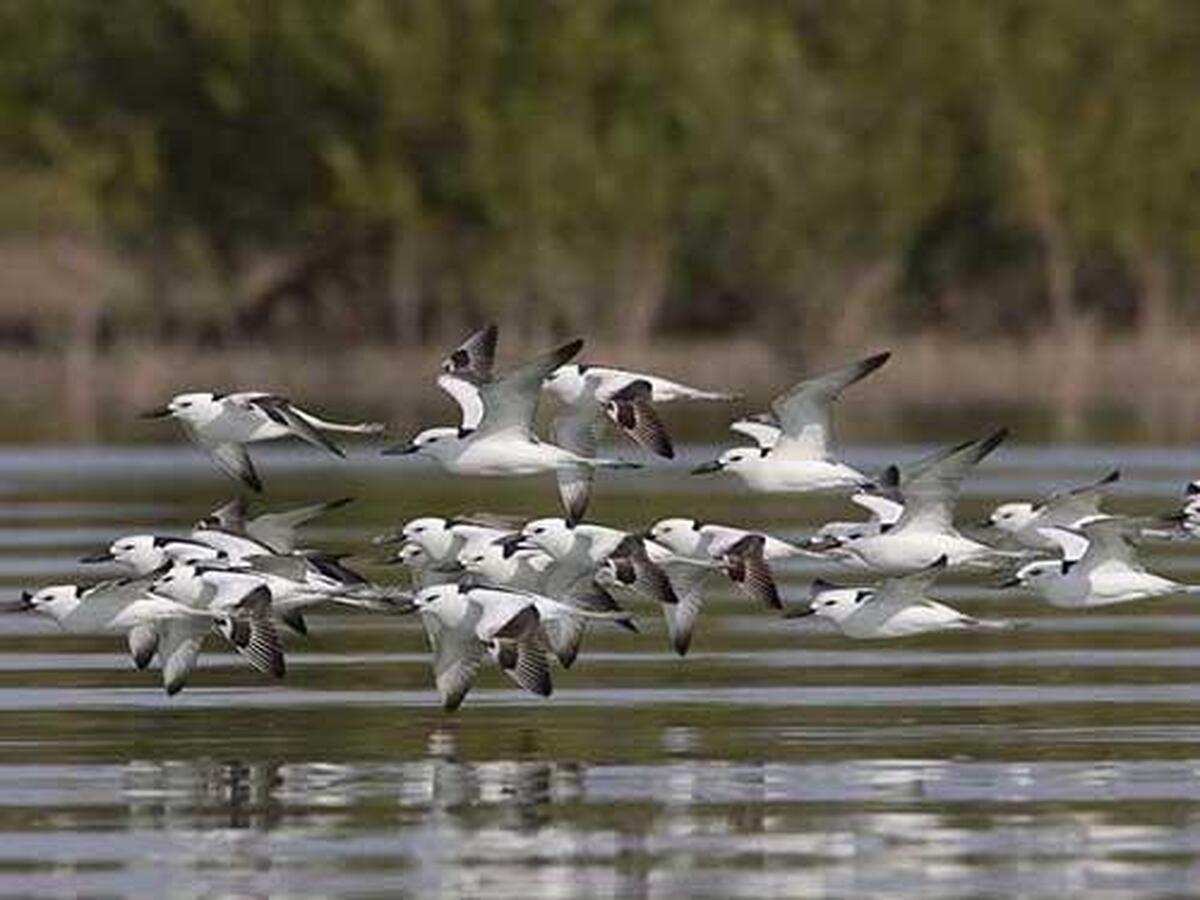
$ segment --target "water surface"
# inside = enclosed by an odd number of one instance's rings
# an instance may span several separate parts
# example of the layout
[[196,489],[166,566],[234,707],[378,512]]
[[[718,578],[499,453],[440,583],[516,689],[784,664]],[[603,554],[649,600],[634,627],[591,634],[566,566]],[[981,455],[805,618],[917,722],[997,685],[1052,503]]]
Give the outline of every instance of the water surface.
[[[1013,634],[932,636],[879,644],[847,641],[811,619],[780,622],[720,588],[713,591],[690,657],[674,658],[652,607],[639,606],[643,635],[595,630],[574,670],[557,673],[553,699],[532,698],[489,671],[458,714],[443,714],[434,695],[422,636],[415,621],[353,614],[314,616],[310,638],[289,637],[289,677],[272,684],[215,651],[179,697],[165,698],[154,674],[133,672],[120,640],[68,636],[37,618],[0,617],[0,893],[21,895],[290,896],[716,897],[833,896],[1188,895],[1200,881],[1200,620],[1195,599],[1176,598],[1076,615],[1046,607],[1019,593],[996,593],[982,579],[953,576],[938,585],[937,594],[973,613],[1024,618],[1032,627]],[[100,575],[74,560],[123,532],[181,529],[223,500],[229,486],[187,447],[57,448],[0,451],[0,590]],[[446,479],[427,467],[361,453],[341,465],[299,448],[260,455],[272,506],[356,496],[310,534],[322,548],[361,552],[371,534],[416,514],[493,510],[534,516],[554,509],[550,484]],[[1112,507],[1137,513],[1171,508],[1184,481],[1200,472],[1200,453],[1143,447],[1019,447],[998,453],[969,485],[959,518],[976,521],[993,503],[1124,468]],[[633,526],[667,515],[692,515],[795,535],[853,508],[837,498],[748,497],[729,482],[679,474],[713,448],[694,448],[675,466],[607,477],[596,496],[595,519]],[[1200,581],[1200,547],[1150,547],[1146,557],[1158,571]],[[812,576],[839,577],[833,570],[797,563],[781,568],[785,594],[799,599]],[[856,447],[853,460],[875,466],[919,447]],[[381,580],[398,573],[368,567]]]

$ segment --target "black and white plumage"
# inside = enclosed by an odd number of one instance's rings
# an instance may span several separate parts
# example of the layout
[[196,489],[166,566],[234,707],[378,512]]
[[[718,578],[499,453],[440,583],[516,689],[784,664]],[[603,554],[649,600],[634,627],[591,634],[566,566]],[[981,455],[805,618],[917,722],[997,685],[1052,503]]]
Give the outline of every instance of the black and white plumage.
[[191,439],[208,452],[221,469],[253,490],[262,491],[262,485],[246,448],[250,443],[296,437],[340,457],[345,456],[340,447],[327,437],[326,433],[379,434],[385,429],[378,423],[343,424],[325,420],[301,409],[286,398],[266,392],[251,391],[226,394],[199,392],[178,394],[164,407],[145,414],[144,418],[176,418]]

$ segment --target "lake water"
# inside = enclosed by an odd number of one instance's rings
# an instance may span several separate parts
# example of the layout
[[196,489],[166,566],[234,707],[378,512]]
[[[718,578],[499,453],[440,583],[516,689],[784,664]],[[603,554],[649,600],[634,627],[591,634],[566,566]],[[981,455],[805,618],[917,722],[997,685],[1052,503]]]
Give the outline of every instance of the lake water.
[[[670,654],[656,610],[640,603],[641,635],[593,629],[574,669],[556,673],[556,694],[546,701],[519,692],[490,670],[457,714],[442,713],[433,690],[423,638],[416,620],[347,614],[315,616],[310,637],[288,636],[290,672],[283,683],[268,683],[226,655],[210,653],[181,696],[165,698],[155,673],[133,672],[121,640],[71,637],[36,617],[0,616],[0,892],[8,895],[660,897],[1190,895],[1200,879],[1200,600],[1175,598],[1074,615],[954,574],[935,593],[972,613],[1025,618],[1032,627],[1012,634],[932,636],[885,643],[851,642],[811,619],[782,621],[715,587],[688,659]],[[229,487],[191,449],[183,447],[9,449],[0,454],[0,576],[4,592],[98,574],[74,561],[122,532],[179,530],[225,498]],[[291,449],[259,455],[272,507],[349,495],[359,499],[310,531],[312,543],[335,550],[362,550],[371,534],[414,515],[488,510],[531,515],[553,511],[553,488],[545,483],[450,480],[421,464],[358,453],[345,465]],[[1146,512],[1173,508],[1185,480],[1200,474],[1200,454],[1171,448],[1004,448],[968,483],[959,519],[974,522],[998,499],[1031,495],[1123,468],[1111,510]],[[837,498],[748,496],[729,481],[680,475],[702,450],[671,466],[604,478],[591,517],[632,527],[668,514],[701,516],[792,536],[853,508]],[[1200,582],[1200,549],[1178,544],[1146,548],[1153,568]],[[866,466],[912,457],[921,447],[853,447],[850,458]],[[812,576],[838,573],[801,564],[781,568],[784,594],[799,598]],[[367,567],[374,577],[396,579],[394,569]]]

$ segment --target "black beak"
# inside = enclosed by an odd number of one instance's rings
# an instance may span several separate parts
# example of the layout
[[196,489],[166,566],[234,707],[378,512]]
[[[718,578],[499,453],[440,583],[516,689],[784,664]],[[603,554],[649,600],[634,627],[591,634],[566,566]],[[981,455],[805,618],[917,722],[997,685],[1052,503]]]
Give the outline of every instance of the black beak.
[[28,611],[34,608],[32,600],[32,594],[28,591],[22,591],[18,598],[0,601],[0,612],[15,613]]
[[975,523],[975,527],[979,529],[985,529],[989,528],[993,526],[993,522],[989,519],[990,520],[982,520]]
[[399,444],[386,448],[381,451],[381,455],[390,455],[394,456],[401,455],[409,455],[419,452],[419,447],[411,443],[409,444]]
[[172,414],[172,410],[164,406],[140,414],[139,418],[147,420],[155,420],[170,417]]
[[1008,589],[1021,586],[1022,584],[1021,579],[1016,577],[1012,577],[996,585],[996,589]]
[[93,564],[110,562],[114,561],[114,555],[110,552],[107,551],[82,557],[78,560],[83,563]]
[[718,460],[714,460],[702,464],[692,469],[690,474],[696,475],[703,474],[709,474],[721,471],[725,465]]
[[806,606],[796,609],[789,610],[783,613],[783,618],[788,619],[804,618],[815,614],[815,609],[810,606]]

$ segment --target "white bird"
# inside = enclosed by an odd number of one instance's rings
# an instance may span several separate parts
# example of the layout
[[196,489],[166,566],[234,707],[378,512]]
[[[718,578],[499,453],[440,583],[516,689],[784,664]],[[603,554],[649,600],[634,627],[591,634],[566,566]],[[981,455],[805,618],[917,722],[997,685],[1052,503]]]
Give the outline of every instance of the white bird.
[[224,555],[221,551],[200,541],[188,538],[148,534],[133,534],[115,539],[106,551],[82,557],[80,561],[87,564],[112,563],[120,566],[133,575],[147,575],[173,562],[191,562],[216,561]]
[[851,502],[869,511],[870,517],[864,521],[835,521],[826,523],[818,528],[802,546],[805,551],[820,555],[828,550],[837,548],[843,543],[883,533],[895,525],[903,514],[904,508],[902,504],[888,497],[865,492],[860,492],[850,496]]
[[631,439],[657,455],[667,458],[674,458],[673,444],[653,404],[685,400],[723,401],[735,399],[736,395],[702,390],[657,376],[586,364],[568,364],[558,368],[544,381],[543,388],[566,406],[564,410],[554,421],[554,434],[563,445],[586,456],[595,455],[601,425],[606,417]]
[[990,566],[1017,558],[1021,555],[1001,551],[963,536],[953,525],[953,511],[961,483],[966,474],[1004,440],[1008,431],[1003,429],[983,439],[965,443],[935,453],[903,469],[892,465],[883,475],[888,488],[898,490],[905,511],[892,527],[876,535],[834,542],[827,552],[833,557],[853,566],[861,566],[886,575],[914,573],[928,567],[941,557],[946,557],[949,566]]
[[221,530],[229,533],[247,536],[279,553],[289,553],[297,549],[298,529],[316,518],[351,503],[353,499],[347,497],[277,512],[271,512],[250,516],[245,498],[238,497],[219,507],[194,525],[196,530]]
[[511,533],[518,521],[481,513],[472,515],[451,517],[421,516],[408,521],[398,529],[378,535],[372,542],[377,545],[399,542],[419,545],[425,552],[430,563],[446,572],[461,571],[459,556],[469,547],[482,546]]
[[728,577],[751,598],[775,610],[782,607],[769,561],[811,555],[805,550],[772,536],[731,526],[677,517],[660,520],[650,527],[648,534],[652,540],[679,555],[698,562],[718,562]]
[[421,431],[410,443],[385,449],[384,454],[399,455],[418,453],[432,457],[447,471],[457,474],[502,477],[526,476],[552,472],[557,476],[560,494],[569,519],[577,521],[586,509],[591,494],[592,470],[598,468],[638,468],[636,463],[589,457],[538,439],[535,433],[535,420],[542,383],[548,375],[579,352],[583,341],[573,341],[545,354],[498,379],[481,383],[444,372],[438,382],[453,395],[463,411],[460,428],[437,427]]
[[[236,650],[252,662],[276,652],[281,656],[277,637],[267,615],[268,596],[261,592],[243,595],[233,602],[209,609],[198,609],[150,591],[147,579],[122,579],[102,583],[86,588],[75,585],[57,585],[21,594],[24,608],[53,619],[67,632],[83,634],[121,633],[155,635],[149,656],[156,652],[162,661],[164,688],[170,696],[181,690],[194,667],[204,637],[214,629],[232,643]],[[135,650],[135,656],[147,653],[143,645]]]
[[784,616],[792,618],[814,615],[832,621],[844,636],[859,639],[896,638],[947,630],[1008,630],[1016,627],[1016,623],[1004,620],[986,620],[968,616],[925,595],[927,590],[947,565],[944,556],[926,569],[915,573],[885,580],[877,588],[845,588],[819,580],[814,582],[809,604]]
[[548,697],[552,691],[549,666],[540,637],[540,619],[536,606],[524,595],[495,588],[439,585],[420,590],[414,599],[434,654],[433,665],[435,681],[445,709],[456,710],[474,683],[484,659],[490,654],[524,689]]
[[466,572],[459,563],[449,564],[436,562],[423,545],[412,542],[404,542],[395,553],[394,561],[407,569],[413,588],[417,590],[441,584],[457,584]]
[[622,609],[608,593],[590,577],[577,578],[563,593],[551,596],[563,580],[555,577],[560,564],[549,554],[535,547],[524,546],[520,540],[507,539],[465,548],[458,558],[469,578],[492,585],[529,594],[538,608],[547,644],[564,668],[569,668],[576,658],[589,621],[606,620],[636,633],[638,629],[631,615]]
[[144,414],[143,418],[176,418],[191,439],[208,452],[221,469],[257,492],[263,489],[246,448],[246,444],[294,436],[343,458],[345,453],[323,433],[379,434],[384,427],[377,423],[344,424],[327,421],[298,408],[287,399],[271,393],[252,391],[227,394],[207,392],[184,393],[174,396],[166,406]]
[[1101,478],[1084,485],[1055,493],[1036,503],[1026,502],[1009,502],[997,506],[989,516],[985,524],[1003,533],[1020,546],[1036,550],[1052,550],[1058,548],[1058,541],[1044,533],[1046,529],[1058,528],[1069,529],[1102,514],[1100,509],[1106,489],[1120,478],[1119,470],[1114,470]]
[[[833,456],[831,445],[831,407],[845,389],[880,368],[890,357],[890,353],[881,353],[800,383],[773,401],[772,412],[779,425],[779,435],[768,445],[761,444],[762,436],[754,437],[761,445],[752,448],[740,447],[725,451],[717,460],[701,465],[692,471],[697,474],[725,471],[738,475],[751,490],[763,492],[806,492],[857,489],[870,484],[870,479]],[[748,422],[744,420],[737,425],[743,432]]]
[[1054,606],[1066,608],[1091,608],[1175,594],[1192,594],[1200,592],[1200,586],[1188,585],[1150,573],[1138,559],[1131,539],[1140,533],[1148,521],[1121,517],[1105,517],[1084,522],[1077,530],[1087,541],[1087,549],[1079,560],[1040,560],[1023,565],[1003,587],[1025,586]]

